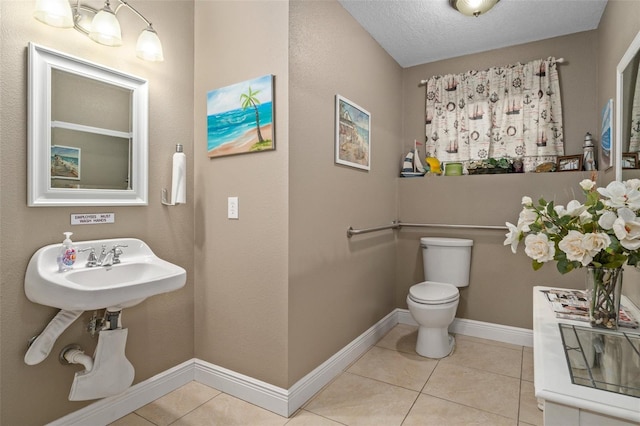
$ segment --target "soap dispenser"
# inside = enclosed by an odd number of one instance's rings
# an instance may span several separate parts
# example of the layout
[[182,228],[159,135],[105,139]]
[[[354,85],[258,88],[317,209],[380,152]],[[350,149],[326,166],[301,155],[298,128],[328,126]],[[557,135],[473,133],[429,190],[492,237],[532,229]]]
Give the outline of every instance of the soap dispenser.
[[72,242],[70,238],[73,232],[64,232],[65,238],[62,243],[57,260],[59,271],[62,272],[67,271],[73,268],[73,264],[75,263],[77,251]]

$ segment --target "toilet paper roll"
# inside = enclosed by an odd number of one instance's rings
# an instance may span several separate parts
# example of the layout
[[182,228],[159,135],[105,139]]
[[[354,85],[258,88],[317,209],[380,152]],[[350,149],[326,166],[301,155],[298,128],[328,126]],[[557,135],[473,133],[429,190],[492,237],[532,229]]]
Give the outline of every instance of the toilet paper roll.
[[172,188],[171,203],[174,204],[186,203],[186,155],[182,152],[176,152],[173,156]]

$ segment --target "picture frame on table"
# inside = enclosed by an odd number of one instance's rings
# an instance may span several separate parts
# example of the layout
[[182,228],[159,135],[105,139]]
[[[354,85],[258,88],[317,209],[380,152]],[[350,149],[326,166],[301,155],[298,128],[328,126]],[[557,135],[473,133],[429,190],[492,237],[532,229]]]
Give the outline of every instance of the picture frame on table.
[[582,170],[582,155],[569,155],[567,156],[558,156],[556,166],[556,170],[560,172],[567,171],[578,171]]

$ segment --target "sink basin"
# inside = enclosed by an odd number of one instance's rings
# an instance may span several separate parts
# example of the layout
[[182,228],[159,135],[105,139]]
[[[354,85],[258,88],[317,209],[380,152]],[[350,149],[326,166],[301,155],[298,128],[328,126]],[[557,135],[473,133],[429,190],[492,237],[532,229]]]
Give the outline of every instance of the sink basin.
[[[59,272],[56,260],[61,244],[48,245],[38,250],[32,257],[28,265],[25,278],[25,291],[27,298],[33,302],[65,310],[90,310],[106,308],[120,309],[136,305],[148,297],[182,288],[186,282],[186,271],[180,267],[157,257],[146,243],[138,239],[126,238],[73,242],[78,252],[77,259],[73,269],[65,272]],[[92,246],[99,255],[103,243],[108,251],[115,245],[125,245],[122,249],[123,253],[120,257],[121,263],[110,266],[86,266],[89,250],[80,252]]]

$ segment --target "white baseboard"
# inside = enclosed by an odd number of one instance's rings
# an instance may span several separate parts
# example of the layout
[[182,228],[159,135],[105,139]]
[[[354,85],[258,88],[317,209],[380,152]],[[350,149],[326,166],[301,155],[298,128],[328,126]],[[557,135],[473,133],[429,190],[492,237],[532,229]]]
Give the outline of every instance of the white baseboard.
[[396,309],[379,321],[333,356],[293,385],[289,390],[289,407],[287,417],[292,414],[314,395],[324,386],[336,377],[343,371],[353,362],[361,356],[398,323],[397,309]]
[[80,426],[87,426],[106,425],[165,395],[170,392],[194,380],[194,360],[190,360],[154,376],[131,387],[119,395],[99,400],[92,404],[48,424],[50,426],[65,426],[69,425]]
[[336,377],[363,354],[398,323],[396,312],[393,311],[318,367],[294,384],[290,389],[286,390],[252,378],[197,359],[195,365],[195,380],[241,399],[269,410],[284,417],[288,417],[297,410],[323,387]]
[[492,340],[522,346],[533,347],[533,330],[509,326],[472,320],[456,318],[449,329],[453,333],[459,334]]
[[[513,344],[521,346],[533,347],[533,330],[503,325],[472,320],[467,319],[455,318],[448,330],[452,333],[459,334]],[[398,312],[398,323],[418,326],[407,309],[396,309]]]
[[287,417],[287,411],[288,391],[284,389],[270,384],[199,359],[196,359],[194,366],[194,380],[198,382],[214,388],[228,394],[281,415]]
[[[193,380],[212,387],[233,396],[271,411],[284,417],[288,417],[296,411],[323,387],[336,377],[363,354],[398,323],[413,325],[417,325],[407,309],[395,309],[322,364],[302,378],[287,390],[199,359],[192,359],[133,386],[120,395],[103,399],[50,423],[51,426],[82,425],[92,426],[108,424],[126,415]],[[450,332],[525,346],[533,346],[533,335],[531,330],[471,320],[456,318],[450,328]]]

